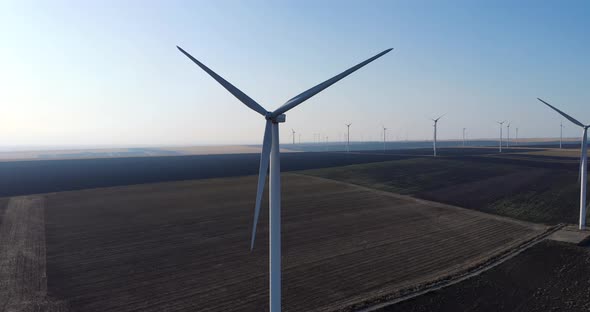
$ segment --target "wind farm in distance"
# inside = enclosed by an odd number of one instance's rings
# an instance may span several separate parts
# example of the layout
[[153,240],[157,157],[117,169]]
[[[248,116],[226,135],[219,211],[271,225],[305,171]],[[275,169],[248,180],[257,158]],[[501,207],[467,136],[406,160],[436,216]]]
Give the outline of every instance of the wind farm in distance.
[[590,4],[582,2],[499,2],[491,4],[468,2],[321,2],[293,1],[126,3],[107,0],[103,3],[49,4],[41,2],[0,4],[0,20],[8,26],[7,49],[0,49],[3,114],[0,130],[0,312],[129,312],[136,311],[323,312],[590,311],[590,229],[588,225],[588,130],[590,126],[590,89],[586,87],[590,63],[587,57]]

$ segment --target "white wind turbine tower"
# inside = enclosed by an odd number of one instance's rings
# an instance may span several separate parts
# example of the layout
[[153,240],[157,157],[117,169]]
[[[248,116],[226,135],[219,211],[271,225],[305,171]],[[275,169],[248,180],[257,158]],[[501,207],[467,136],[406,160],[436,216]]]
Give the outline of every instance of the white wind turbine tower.
[[346,145],[347,152],[350,152],[350,127],[352,123],[348,123],[350,124],[345,124],[347,127],[347,147]]
[[388,49],[311,88],[292,98],[274,111],[268,111],[255,101],[230,83],[207,67],[177,45],[178,49],[244,104],[264,117],[266,121],[260,162],[259,173],[251,241],[251,250],[254,244],[257,222],[260,210],[260,205],[266,179],[267,171],[270,166],[269,199],[269,225],[270,291],[270,297],[269,304],[271,312],[281,312],[281,215],[280,168],[279,123],[285,122],[285,113],[310,98],[359,69],[392,50]]
[[500,122],[496,122],[500,125],[500,134],[499,149],[500,154],[502,151],[502,130],[503,124],[506,122],[504,121]]
[[444,114],[435,119],[430,119],[434,122],[433,127],[434,127],[433,152],[433,156],[436,157],[437,155],[436,145],[437,139],[437,124],[440,118],[441,119],[444,115]]
[[508,147],[510,142],[510,127],[511,123],[509,122],[508,121],[507,128],[507,136],[506,147]]
[[295,145],[295,135],[296,133],[294,129],[292,129],[292,144]]
[[539,98],[537,99],[545,104],[563,116],[573,123],[583,128],[583,133],[581,150],[580,167],[580,205],[579,226],[580,231],[585,228],[586,218],[586,199],[587,177],[587,135],[588,129],[590,125],[585,125],[553,106]]
[[518,132],[519,128],[518,127],[514,130],[516,130],[515,133],[516,131],[515,136],[515,144],[517,145],[519,144],[518,139]]

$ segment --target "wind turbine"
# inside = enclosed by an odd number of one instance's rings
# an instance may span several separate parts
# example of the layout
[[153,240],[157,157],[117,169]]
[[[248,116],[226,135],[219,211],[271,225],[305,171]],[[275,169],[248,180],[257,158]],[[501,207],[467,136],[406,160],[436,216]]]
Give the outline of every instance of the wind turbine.
[[551,108],[573,123],[583,128],[583,133],[581,150],[580,167],[580,205],[579,226],[580,231],[585,228],[586,218],[586,199],[587,177],[587,135],[588,129],[590,125],[585,125],[553,106],[539,98],[537,99]]
[[383,149],[385,152],[386,148],[386,132],[387,128],[385,126],[381,126],[383,127]]
[[509,122],[508,121],[507,128],[507,136],[506,147],[508,147],[510,142],[510,127],[511,123]]
[[519,143],[518,138],[518,132],[519,128],[518,127],[514,130],[516,130],[515,141],[516,145],[520,144]]
[[296,133],[294,129],[292,129],[292,144],[295,145],[295,135]]
[[349,149],[350,141],[350,127],[352,123],[348,123],[350,124],[345,124],[347,127],[347,144],[346,149],[347,147],[347,152],[350,152],[350,147]]
[[437,155],[436,147],[437,137],[437,122],[446,114],[444,114],[435,119],[430,119],[434,122],[433,126],[434,128],[434,132],[433,149],[433,156],[436,157]]
[[559,148],[562,149],[562,137],[563,127],[564,127],[562,123],[562,121],[560,121],[560,141]]
[[466,128],[463,128],[463,133],[462,131],[463,138],[463,142],[462,144],[464,148],[465,146],[465,134]]
[[500,134],[499,149],[500,154],[502,151],[502,130],[503,124],[506,122],[504,121],[500,122],[496,122],[500,125]]
[[310,98],[342,79],[392,50],[388,49],[311,88],[292,98],[274,111],[268,111],[247,95],[203,64],[181,48],[177,46],[178,49],[244,104],[264,117],[266,123],[260,162],[257,192],[250,249],[253,249],[261,201],[266,179],[267,171],[270,166],[269,199],[269,221],[270,225],[269,238],[270,278],[270,297],[269,304],[271,312],[281,312],[281,217],[280,166],[279,123],[285,122],[286,118],[285,113]]

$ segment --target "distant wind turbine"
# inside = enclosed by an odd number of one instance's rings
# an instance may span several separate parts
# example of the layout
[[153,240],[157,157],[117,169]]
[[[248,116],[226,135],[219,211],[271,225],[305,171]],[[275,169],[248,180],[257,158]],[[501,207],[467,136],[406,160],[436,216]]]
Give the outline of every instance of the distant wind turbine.
[[516,130],[515,133],[516,131],[515,138],[515,144],[517,145],[519,144],[518,137],[518,132],[519,128],[518,127],[514,130]]
[[581,230],[585,228],[586,218],[586,200],[587,178],[587,135],[588,129],[590,125],[585,125],[553,106],[539,98],[537,99],[551,108],[576,125],[580,126],[583,130],[582,144],[581,148],[580,169],[580,204],[579,227]]
[[509,147],[510,139],[510,127],[511,123],[509,122],[508,121],[507,128],[507,134],[506,147]]
[[436,146],[437,140],[437,125],[438,121],[446,114],[444,114],[435,119],[430,119],[434,122],[433,126],[434,130],[434,133],[433,138],[434,136],[433,143],[433,156],[436,157],[437,155],[437,150]]
[[295,145],[295,135],[296,133],[294,129],[292,129],[292,144]]
[[465,146],[465,134],[466,128],[463,128],[462,137],[463,135],[463,142],[462,144],[464,148]]
[[386,132],[387,128],[385,126],[381,126],[383,127],[383,149],[385,152],[386,148]]
[[500,122],[496,122],[500,125],[500,134],[499,149],[500,154],[502,151],[502,130],[503,124],[506,122],[504,121]]
[[345,124],[347,127],[347,147],[346,145],[347,152],[350,152],[350,127],[352,123],[348,123],[350,124]]
[[181,48],[177,46],[179,50],[213,78],[244,104],[264,117],[266,122],[261,155],[253,226],[252,230],[251,249],[253,248],[262,195],[264,190],[267,172],[270,166],[269,205],[269,221],[270,225],[269,238],[270,278],[270,297],[269,304],[271,312],[281,312],[281,216],[280,165],[279,124],[286,121],[285,113],[310,98],[342,79],[392,50],[388,49],[313,87],[292,98],[272,112],[267,110],[233,85],[207,67]]
[[562,140],[563,126],[564,128],[562,121],[560,121],[560,139],[559,148],[562,149]]

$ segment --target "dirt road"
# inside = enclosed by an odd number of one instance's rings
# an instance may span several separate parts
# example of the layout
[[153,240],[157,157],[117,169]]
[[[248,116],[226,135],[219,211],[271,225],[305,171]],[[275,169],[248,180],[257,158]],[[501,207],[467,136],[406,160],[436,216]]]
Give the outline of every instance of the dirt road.
[[53,302],[47,298],[45,234],[44,207],[43,197],[38,196],[12,197],[6,205],[0,226],[0,311],[10,312],[15,311],[66,311],[65,303]]

